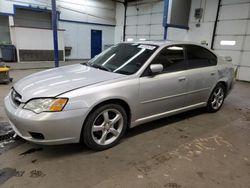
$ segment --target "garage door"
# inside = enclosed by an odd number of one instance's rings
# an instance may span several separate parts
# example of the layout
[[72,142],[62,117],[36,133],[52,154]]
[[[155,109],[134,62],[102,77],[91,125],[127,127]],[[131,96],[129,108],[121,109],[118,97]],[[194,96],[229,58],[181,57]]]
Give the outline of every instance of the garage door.
[[216,51],[221,55],[227,56],[231,56],[233,60],[234,65],[238,68],[238,72],[237,79],[241,80],[250,81],[250,25],[249,21],[250,17],[250,0],[222,0],[219,15],[214,46],[215,51]]
[[164,30],[162,24],[163,15],[164,7],[164,1],[151,1],[143,0],[145,1],[140,1],[128,3],[128,5],[126,17],[126,29],[125,36],[127,41],[138,40],[162,40],[163,38]]
[[27,9],[16,9],[16,13],[14,17],[14,22],[15,26],[25,27],[40,28],[50,29],[52,28],[51,23],[51,16],[50,12],[46,11],[35,11]]
[[9,27],[9,23],[8,16],[0,16],[0,42],[7,43],[11,42],[10,41],[10,36]]

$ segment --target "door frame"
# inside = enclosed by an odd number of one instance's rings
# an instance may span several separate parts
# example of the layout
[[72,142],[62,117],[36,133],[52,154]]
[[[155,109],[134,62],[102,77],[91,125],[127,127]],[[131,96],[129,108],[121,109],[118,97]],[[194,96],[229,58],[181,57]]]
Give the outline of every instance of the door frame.
[[[163,103],[167,103],[167,101],[171,101],[181,97],[186,98],[188,94],[187,93],[188,80],[187,69],[186,49],[184,45],[182,44],[172,44],[174,45],[169,45],[162,48],[148,64],[144,70],[139,77],[140,86],[139,91],[140,107],[140,111],[145,105],[149,106],[148,105],[153,107],[156,103],[160,102]],[[183,48],[183,51],[184,65],[185,66],[184,70],[180,70],[171,72],[163,72],[156,75],[147,75],[148,70],[151,64],[165,48],[173,47],[171,46],[179,46]],[[172,94],[155,98],[154,98],[147,100],[142,100],[141,95],[141,88],[144,83],[140,82],[144,80],[150,82],[150,80],[155,81],[153,80],[160,82],[164,80],[164,77],[174,78],[172,79],[175,80],[174,77],[176,77],[176,82],[185,86],[183,87],[184,91],[180,93],[176,94]],[[184,101],[183,106],[182,106],[175,109],[167,109],[157,114],[153,114],[143,117],[142,116],[140,120],[137,121],[142,121],[145,119],[149,119],[153,117],[159,116],[163,114],[167,114],[169,112],[176,111],[179,109],[185,108],[186,106]],[[181,80],[177,77],[183,77],[183,73],[185,76],[185,80],[183,81],[179,81]]]

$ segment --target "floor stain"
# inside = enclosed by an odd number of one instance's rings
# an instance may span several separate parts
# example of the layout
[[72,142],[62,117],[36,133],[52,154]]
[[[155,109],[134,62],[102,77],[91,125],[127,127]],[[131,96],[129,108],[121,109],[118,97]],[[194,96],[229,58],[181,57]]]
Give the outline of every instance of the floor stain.
[[15,177],[22,177],[24,175],[25,171],[16,171]]
[[14,131],[13,130],[8,122],[0,122],[0,141],[5,140],[9,138],[14,135]]
[[[128,164],[134,167],[141,173],[144,175],[148,175],[152,170],[167,163],[168,162],[173,158],[177,158],[181,160],[185,160],[192,161],[194,157],[198,157],[204,153],[205,152],[211,151],[215,151],[218,147],[223,147],[228,149],[228,151],[232,152],[233,148],[232,144],[227,141],[223,138],[217,135],[211,137],[203,138],[196,139],[191,142],[183,144],[179,146],[174,150],[170,152],[168,152],[164,154],[160,154],[153,156],[149,160],[132,163]],[[201,172],[197,172],[198,176],[203,179],[205,175]]]
[[200,155],[204,152],[210,151],[214,151],[219,147],[224,147],[228,149],[228,150],[232,152],[233,151],[233,147],[232,144],[227,141],[223,138],[217,135],[214,136],[206,138],[201,138],[193,140],[192,142],[180,145],[178,148],[171,152],[169,152],[170,156],[174,157],[178,157],[180,159],[185,159],[189,161],[192,161],[192,158]]
[[189,137],[186,135],[181,135],[180,138],[184,138],[184,139]]
[[32,163],[36,163],[37,161],[37,159],[31,161]]
[[168,184],[164,185],[164,187],[169,188],[181,188],[181,185],[173,182],[169,182],[171,183],[166,183]]
[[44,177],[45,175],[42,171],[38,170],[34,170],[30,171],[30,177],[33,178]]
[[13,130],[8,122],[1,122],[1,119],[0,122],[0,154],[2,154],[10,149],[14,148],[22,143],[25,141],[18,139],[18,137],[13,136],[15,135]]
[[9,179],[16,175],[16,169],[12,168],[2,168],[4,169],[0,169],[0,185],[7,181]]
[[18,155],[25,155],[33,153],[37,151],[41,151],[44,149],[42,148],[32,148]]
[[202,179],[204,179],[204,173],[202,172],[197,172],[197,175]]
[[178,132],[183,132],[184,130],[180,128],[176,128],[176,130],[180,131]]
[[172,158],[171,156],[163,155],[159,155],[152,158],[154,159],[160,163],[164,163]]

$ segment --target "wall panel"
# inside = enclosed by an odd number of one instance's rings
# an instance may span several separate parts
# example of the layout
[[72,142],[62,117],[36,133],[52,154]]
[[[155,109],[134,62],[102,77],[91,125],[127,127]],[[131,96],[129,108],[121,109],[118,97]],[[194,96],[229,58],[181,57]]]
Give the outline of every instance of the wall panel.
[[[219,14],[219,20],[217,26],[214,49],[221,55],[232,56],[233,64],[239,67],[237,76],[237,79],[242,80],[250,81],[250,35],[249,37],[250,31],[250,21],[249,23],[250,15],[250,0],[223,0],[222,3]],[[222,41],[226,42],[232,44],[222,44]]]
[[247,25],[248,20],[229,20],[225,21],[219,21],[217,28],[217,35],[244,35],[246,31]]
[[162,25],[163,17],[164,1],[150,1],[145,0],[138,2],[134,2],[128,3],[127,13],[126,24],[126,39],[133,39],[134,41],[142,39],[151,40],[162,40],[163,38],[164,29]]

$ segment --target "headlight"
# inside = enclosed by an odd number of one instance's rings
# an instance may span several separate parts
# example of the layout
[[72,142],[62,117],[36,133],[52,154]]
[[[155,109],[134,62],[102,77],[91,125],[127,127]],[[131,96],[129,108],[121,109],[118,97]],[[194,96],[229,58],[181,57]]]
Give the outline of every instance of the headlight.
[[42,98],[40,99],[35,99],[31,100],[26,104],[25,104],[23,108],[29,110],[30,110],[36,113],[47,112],[57,112],[62,111],[68,100],[69,99],[63,98]]

